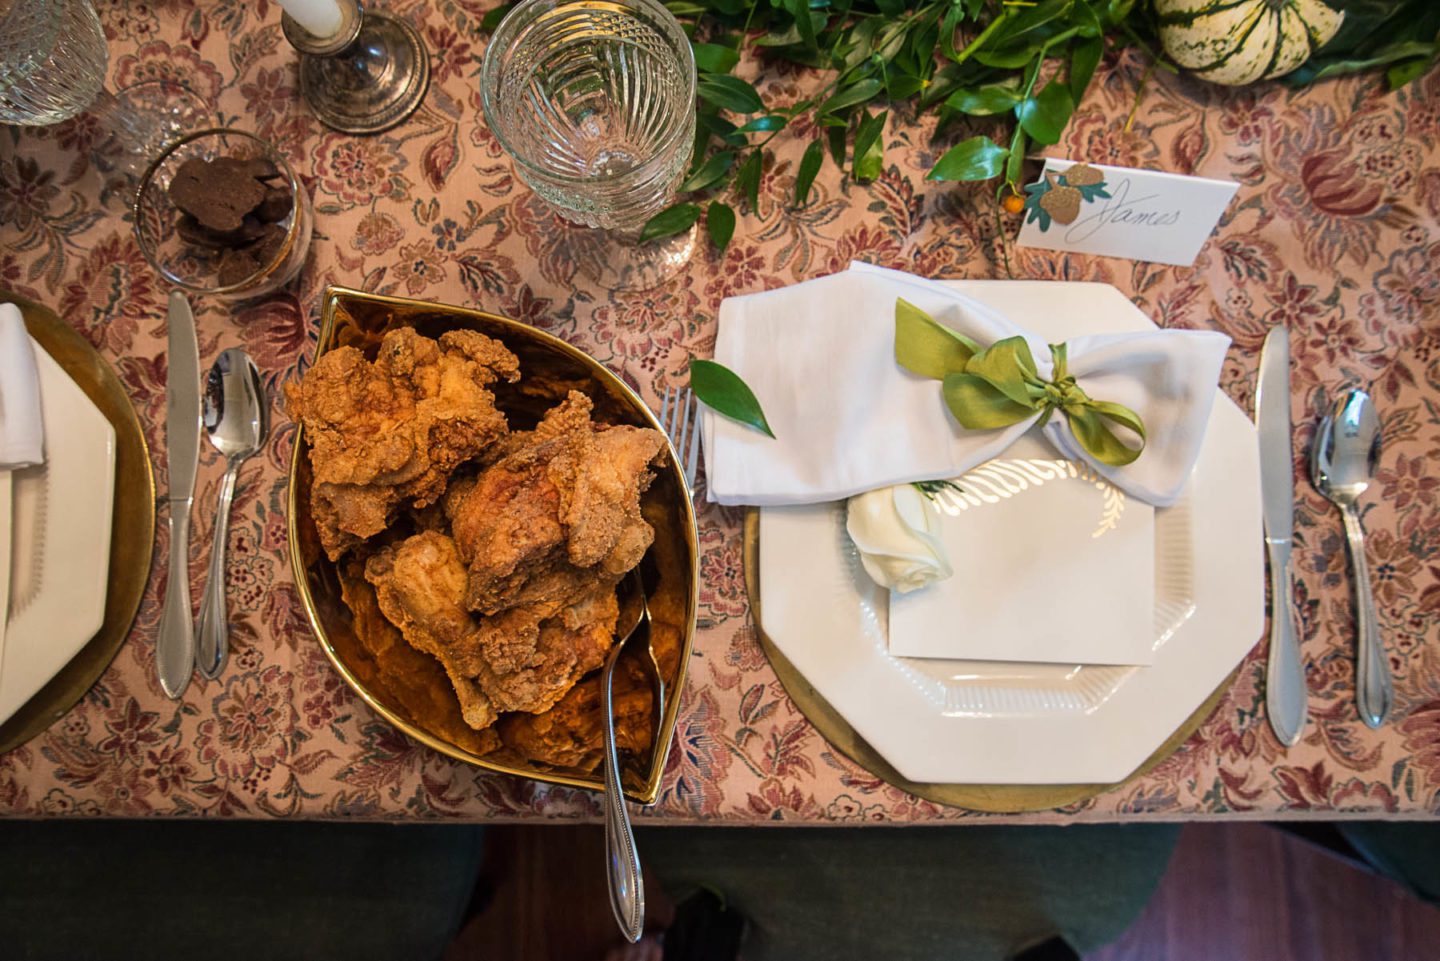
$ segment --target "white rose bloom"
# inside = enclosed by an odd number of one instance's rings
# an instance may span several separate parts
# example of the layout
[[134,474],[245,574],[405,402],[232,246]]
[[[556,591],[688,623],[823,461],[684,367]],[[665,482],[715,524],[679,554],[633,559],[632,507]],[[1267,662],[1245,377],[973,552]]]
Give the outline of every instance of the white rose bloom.
[[925,495],[912,485],[904,484],[870,491],[848,498],[846,528],[858,551],[865,570],[874,581],[882,586],[905,593],[951,576],[953,572],[939,535],[939,520],[927,503]]

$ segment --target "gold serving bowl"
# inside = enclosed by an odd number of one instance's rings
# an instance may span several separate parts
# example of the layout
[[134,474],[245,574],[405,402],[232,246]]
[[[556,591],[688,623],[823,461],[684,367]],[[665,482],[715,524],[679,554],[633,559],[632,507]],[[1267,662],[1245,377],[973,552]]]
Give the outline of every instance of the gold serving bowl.
[[[406,671],[382,669],[374,648],[362,642],[367,620],[384,629],[371,589],[345,559],[332,563],[321,548],[310,512],[311,472],[303,428],[296,428],[287,499],[290,558],[302,603],[322,649],[349,686],[375,711],[416,741],[458,760],[482,768],[548,783],[602,791],[601,772],[539,764],[500,750],[487,752],[485,738],[464,723],[455,694],[438,660],[401,646],[389,653],[405,658]],[[376,295],[334,286],[325,289],[317,356],[339,346],[354,346],[372,358],[384,334],[398,327],[413,327],[430,338],[456,328],[472,329],[499,340],[520,359],[522,376],[518,384],[492,384],[497,403],[515,430],[528,428],[573,388],[593,400],[595,421],[661,429],[647,405],[615,374],[574,346],[525,324],[483,311]],[[666,445],[653,482],[641,501],[642,513],[656,533],[644,565],[651,575],[649,601],[653,645],[664,689],[663,715],[648,758],[631,758],[621,764],[626,796],[642,804],[655,802],[676,720],[694,633],[697,606],[698,550],[693,506],[672,447]]]

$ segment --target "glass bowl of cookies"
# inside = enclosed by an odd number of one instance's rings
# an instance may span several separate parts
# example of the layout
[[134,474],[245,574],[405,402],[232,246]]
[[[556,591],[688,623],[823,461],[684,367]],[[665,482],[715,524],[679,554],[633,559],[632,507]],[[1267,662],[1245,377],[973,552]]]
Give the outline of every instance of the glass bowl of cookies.
[[247,299],[269,293],[294,280],[304,265],[313,229],[313,215],[309,198],[293,168],[275,147],[250,133],[232,129],[207,129],[187,135],[167,147],[147,168],[135,198],[134,229],[139,247],[151,266],[171,283],[191,291],[230,300]]

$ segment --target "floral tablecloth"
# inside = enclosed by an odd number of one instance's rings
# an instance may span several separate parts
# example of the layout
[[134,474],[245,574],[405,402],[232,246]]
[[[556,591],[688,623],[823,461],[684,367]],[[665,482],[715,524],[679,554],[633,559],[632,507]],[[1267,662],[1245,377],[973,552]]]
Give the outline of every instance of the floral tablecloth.
[[[1293,336],[1297,463],[1334,387],[1365,384],[1382,406],[1387,444],[1365,519],[1380,620],[1396,679],[1395,721],[1376,733],[1358,721],[1353,703],[1352,605],[1339,517],[1303,479],[1297,486],[1297,566],[1313,720],[1301,745],[1283,751],[1263,717],[1263,644],[1244,663],[1219,708],[1180,751],[1148,775],[1073,808],[1022,817],[1030,821],[1312,816],[1414,817],[1440,814],[1440,71],[1394,94],[1373,77],[1342,79],[1300,93],[1275,85],[1230,91],[1156,71],[1135,101],[1148,63],[1136,52],[1109,52],[1055,155],[1237,180],[1240,193],[1193,267],[1179,268],[1012,248],[1014,276],[1111,282],[1163,326],[1222,330],[1234,339],[1221,386],[1249,410],[1263,332],[1286,323]],[[932,139],[933,122],[894,108],[885,136],[885,172],[871,185],[853,183],[828,162],[805,209],[788,204],[807,129],[779,137],[754,210],[744,211],[728,252],[701,251],[684,278],[645,295],[611,296],[588,285],[558,251],[563,225],[523,186],[480,116],[477,78],[485,2],[397,0],[390,8],[420,25],[433,53],[433,84],[422,111],[392,133],[361,139],[324,129],[298,99],[295,55],[281,37],[278,7],[264,0],[96,0],[110,41],[112,84],[175,77],[217,105],[222,122],[252,130],[282,146],[314,192],[317,229],[309,267],[292,290],[234,311],[202,300],[197,304],[202,364],[230,344],[248,348],[275,392],[309,362],[317,333],[318,294],[327,282],[489,309],[523,319],[578,344],[621,373],[649,397],[682,378],[690,354],[709,355],[720,299],[840,270],[856,258],[945,279],[1005,275],[991,189],[925,182],[925,171],[958,134]],[[155,678],[153,647],[163,578],[154,574],[130,639],[93,691],[38,738],[0,758],[0,813],[46,815],[428,818],[596,818],[594,797],[470,769],[407,740],[349,693],[308,631],[289,570],[283,505],[293,426],[277,407],[273,444],[245,467],[231,527],[229,601],[236,628],[230,667],[219,681],[194,680],[179,703],[165,699]],[[738,510],[703,508],[700,626],[662,796],[644,818],[738,822],[921,822],[996,818],[938,806],[889,787],[830,748],[786,697],[747,623]],[[140,257],[128,220],[83,157],[96,128],[85,116],[50,129],[0,129],[0,285],[51,305],[96,345],[122,378],[156,448],[163,449],[165,287]],[[200,583],[221,466],[208,450],[201,474],[191,571]],[[787,65],[764,70],[767,100],[796,101],[818,79]],[[153,570],[164,571],[167,549],[162,531]]]

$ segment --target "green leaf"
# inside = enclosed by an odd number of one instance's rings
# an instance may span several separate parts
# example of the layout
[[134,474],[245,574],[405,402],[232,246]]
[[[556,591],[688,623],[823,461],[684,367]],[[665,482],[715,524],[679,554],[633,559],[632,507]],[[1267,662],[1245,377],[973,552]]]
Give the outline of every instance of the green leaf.
[[1033,407],[1015,403],[989,381],[970,373],[951,373],[944,378],[942,392],[948,408],[960,424],[967,429],[988,430],[1007,427],[1036,415],[1037,411]]
[[981,350],[979,344],[962,334],[933,320],[927,313],[902,298],[897,298],[895,310],[895,358],[900,366],[920,376],[939,380],[951,373],[961,372],[972,356]]
[[883,168],[883,127],[889,111],[883,111],[872,117],[865,117],[858,126],[855,140],[853,176],[858,181],[870,181],[878,177]]
[[700,111],[697,115],[697,124],[709,130],[718,136],[723,138],[737,131],[737,126],[727,119],[715,113]]
[[864,78],[835,94],[822,103],[817,110],[818,115],[830,113],[871,100],[884,89],[882,82],[875,78]]
[[644,225],[639,238],[639,243],[680,233],[687,230],[697,222],[702,209],[695,203],[681,203],[670,207],[655,215]]
[[818,30],[818,26],[811,13],[809,0],[781,0],[783,6],[791,15],[797,27],[802,42],[806,48],[813,50],[817,45],[816,39]]
[[973,181],[990,179],[999,175],[1004,166],[1009,150],[996,144],[988,137],[981,135],[969,139],[958,144],[943,155],[927,175],[927,180],[952,181]]
[[710,43],[692,43],[697,68],[701,73],[720,74],[728,74],[740,60],[740,54],[732,48]]
[[739,113],[755,113],[761,111],[765,105],[752,84],[738,78],[726,75],[708,75],[698,80],[697,93],[701,99],[728,110]]
[[752,212],[757,208],[759,184],[762,171],[763,159],[761,151],[757,149],[751,152],[739,169],[734,182],[736,187],[749,202]]
[[1386,77],[1388,89],[1393,91],[1413,81],[1426,73],[1432,64],[1432,59],[1421,58],[1398,63],[1386,70]]
[[831,155],[837,166],[843,168],[846,156],[847,140],[847,128],[843,126],[829,128],[827,134],[828,144]]
[[738,128],[740,133],[763,132],[774,132],[782,129],[787,125],[788,121],[785,117],[777,115],[768,115],[754,118]]
[[696,397],[714,411],[740,423],[753,427],[771,437],[775,436],[754,393],[737,374],[717,362],[692,358],[689,365],[690,383]]
[[897,72],[890,75],[886,87],[886,95],[888,99],[896,101],[909,99],[921,90],[925,84],[925,80],[915,74]]
[[1010,148],[1010,155],[1007,162],[1005,176],[1007,182],[1013,185],[1020,181],[1025,152],[1027,145],[1027,138],[1022,127],[1017,132]]
[[679,186],[678,193],[686,193],[702,190],[712,186],[724,178],[732,166],[735,156],[734,151],[721,151],[710,156],[701,167]]
[[507,3],[486,12],[481,20],[480,29],[486,32],[493,32],[502,20],[516,4],[512,3]]
[[1077,42],[1072,51],[1068,77],[1072,100],[1077,104],[1081,101],[1104,51],[1104,42],[1102,38],[1096,37]]
[[1021,40],[1034,42],[1055,31],[1046,29],[1058,18],[1072,11],[1075,0],[1043,0],[1028,6],[1009,18],[991,40],[998,47]]
[[707,206],[706,217],[706,228],[712,243],[722,255],[732,237],[736,223],[736,215],[730,206],[720,201],[713,201]]
[[960,89],[945,100],[946,105],[961,112],[972,115],[988,116],[1006,112],[1012,109],[1021,99],[1021,93],[1013,86],[993,84],[971,89]]
[[1022,44],[998,49],[981,49],[973,56],[976,61],[987,66],[1002,69],[1016,70],[1026,66],[1036,59],[1042,48],[1039,44]]
[[754,40],[752,45],[760,47],[783,47],[797,45],[803,42],[798,26],[792,22],[785,30],[773,31]]
[[1074,101],[1068,86],[1057,81],[1051,81],[1037,96],[1023,100],[1015,108],[1015,113],[1022,127],[1031,138],[1042,144],[1053,144],[1058,142],[1074,109]]
[[795,186],[795,205],[800,206],[805,205],[814,180],[822,166],[824,157],[824,148],[822,142],[818,139],[813,141],[807,146],[799,164]]

